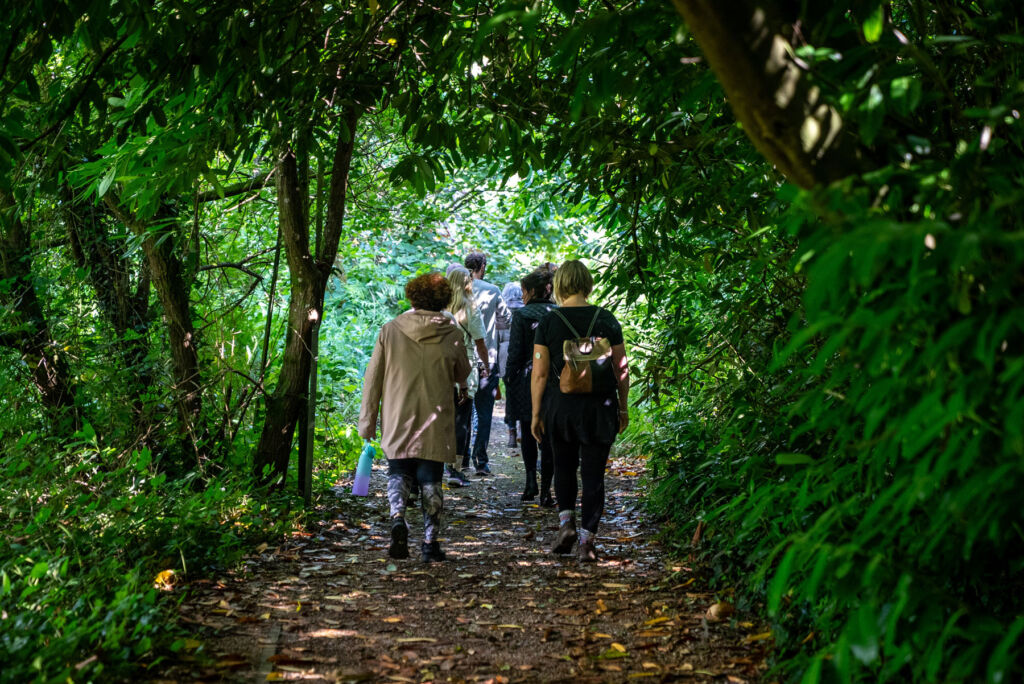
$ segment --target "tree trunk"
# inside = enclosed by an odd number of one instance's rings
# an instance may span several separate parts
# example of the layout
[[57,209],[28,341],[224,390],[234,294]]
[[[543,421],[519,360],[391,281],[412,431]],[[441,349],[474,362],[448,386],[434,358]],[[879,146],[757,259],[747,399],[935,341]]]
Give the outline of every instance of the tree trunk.
[[804,188],[825,184],[853,173],[865,166],[853,137],[844,130],[840,114],[822,98],[818,88],[810,83],[807,74],[791,59],[792,47],[784,34],[785,23],[776,7],[769,2],[750,0],[723,2],[716,0],[673,0],[723,88],[734,112],[754,146],[792,182]]
[[[148,344],[150,279],[148,270],[144,264],[136,267],[112,241],[104,224],[106,215],[95,206],[76,202],[71,189],[66,187],[63,194],[65,219],[71,251],[76,264],[86,271],[101,312],[117,338],[115,344],[125,368],[130,374],[131,380],[127,391],[137,417],[142,413],[141,395],[152,383],[152,372],[145,360],[149,350]],[[133,292],[132,270],[138,270],[138,277]]]
[[161,303],[167,326],[175,384],[176,398],[184,429],[194,438],[199,438],[203,432],[199,427],[202,405],[200,366],[191,311],[188,288],[183,279],[183,266],[173,251],[172,240],[165,235],[163,241],[139,221],[127,214],[119,205],[111,192],[104,196],[105,203],[115,216],[137,234],[146,235],[142,244],[151,281]]
[[0,194],[0,209],[5,215],[0,220],[4,230],[0,240],[0,276],[10,282],[4,301],[5,317],[13,323],[0,334],[0,344],[16,349],[30,369],[33,381],[39,392],[43,406],[55,415],[59,431],[80,428],[80,419],[75,404],[75,396],[68,366],[59,344],[53,339],[33,282],[31,246],[31,235],[24,225],[11,198]]
[[309,221],[295,154],[290,148],[281,152],[275,172],[281,234],[291,281],[288,327],[281,369],[277,385],[265,399],[266,410],[263,429],[254,457],[254,472],[261,480],[284,482],[296,426],[306,406],[311,365],[312,336],[322,318],[324,294],[340,241],[345,210],[348,174],[355,143],[355,129],[359,115],[354,108],[346,117],[348,136],[340,135],[336,146],[328,199],[327,219],[320,253],[314,257],[310,251]]

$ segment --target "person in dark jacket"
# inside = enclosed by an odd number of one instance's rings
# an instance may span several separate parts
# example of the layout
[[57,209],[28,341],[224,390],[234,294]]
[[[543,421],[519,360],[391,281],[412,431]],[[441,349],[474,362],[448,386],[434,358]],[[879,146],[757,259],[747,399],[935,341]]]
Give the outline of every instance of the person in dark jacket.
[[[539,269],[522,278],[521,283],[524,306],[514,310],[510,326],[510,335],[505,379],[508,395],[506,409],[509,420],[522,422],[524,426],[529,425],[532,414],[531,385],[532,359],[535,331],[540,322],[554,306],[549,297],[552,275],[548,269]],[[540,506],[553,508],[555,504],[550,492],[553,470],[551,444],[545,435],[539,444],[529,430],[523,429],[521,437],[522,456],[526,472],[526,480],[522,501],[531,501],[540,493]],[[539,446],[542,480],[539,489],[536,475]]]

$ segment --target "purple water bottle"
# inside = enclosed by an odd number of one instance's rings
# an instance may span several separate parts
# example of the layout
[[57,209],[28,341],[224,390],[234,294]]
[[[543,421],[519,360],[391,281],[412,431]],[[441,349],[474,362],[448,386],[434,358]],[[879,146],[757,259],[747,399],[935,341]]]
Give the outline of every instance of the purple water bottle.
[[357,466],[355,476],[352,487],[352,494],[358,496],[367,496],[368,492],[373,460],[375,456],[375,448],[367,441],[362,451]]

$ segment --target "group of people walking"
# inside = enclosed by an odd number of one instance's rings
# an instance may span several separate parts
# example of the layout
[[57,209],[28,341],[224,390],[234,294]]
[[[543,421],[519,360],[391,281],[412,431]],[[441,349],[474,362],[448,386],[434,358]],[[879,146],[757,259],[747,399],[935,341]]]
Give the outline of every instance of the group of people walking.
[[[546,263],[503,291],[484,280],[486,256],[472,252],[445,274],[430,273],[411,279],[404,290],[412,308],[381,327],[366,373],[358,431],[364,439],[375,439],[380,421],[382,449],[388,460],[388,496],[391,518],[390,557],[409,557],[406,514],[412,492],[419,489],[424,526],[421,553],[424,562],[445,560],[439,541],[445,474],[451,486],[467,485],[470,463],[479,477],[491,474],[487,450],[499,378],[503,372],[507,398],[505,420],[510,430],[510,444],[520,443],[526,474],[522,499],[530,502],[539,496],[541,507],[558,507],[559,528],[549,550],[557,554],[576,552],[584,563],[599,559],[594,540],[604,507],[604,473],[615,436],[628,426],[629,373],[621,326],[612,313],[588,302],[594,280],[583,262],[570,260],[558,267]],[[582,486],[579,529],[576,515],[579,473]],[[475,413],[477,438],[471,443]]]

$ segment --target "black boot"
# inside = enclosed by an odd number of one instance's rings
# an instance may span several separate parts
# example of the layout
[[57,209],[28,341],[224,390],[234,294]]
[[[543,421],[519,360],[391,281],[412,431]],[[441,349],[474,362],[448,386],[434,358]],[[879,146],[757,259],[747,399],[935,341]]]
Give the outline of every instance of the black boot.
[[432,542],[423,542],[421,546],[422,561],[426,563],[434,562],[438,562],[446,560],[446,555],[440,548],[439,542],[435,540]]
[[507,446],[510,448],[514,448],[517,444],[517,428],[515,423],[508,426],[509,432],[509,437]]
[[404,518],[400,517],[393,519],[391,529],[391,541],[389,549],[389,556],[394,559],[404,559],[409,557],[407,539],[408,541],[408,529]]
[[534,500],[538,493],[538,489],[536,471],[529,468],[526,472],[526,482],[524,491],[521,497],[521,501],[530,501]]
[[540,496],[540,506],[544,508],[553,508],[557,505],[551,494],[551,483],[553,474],[550,468],[546,468],[542,467],[541,473]]

